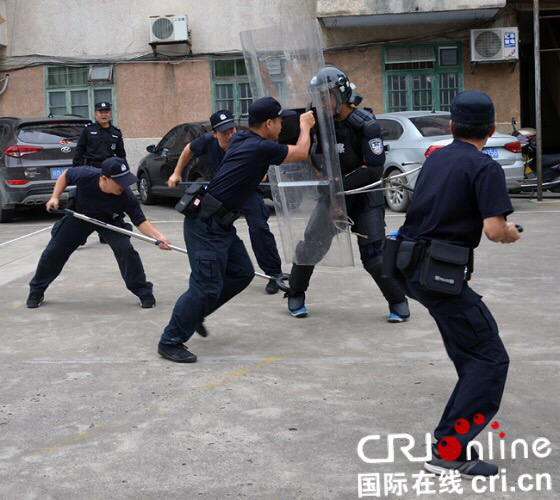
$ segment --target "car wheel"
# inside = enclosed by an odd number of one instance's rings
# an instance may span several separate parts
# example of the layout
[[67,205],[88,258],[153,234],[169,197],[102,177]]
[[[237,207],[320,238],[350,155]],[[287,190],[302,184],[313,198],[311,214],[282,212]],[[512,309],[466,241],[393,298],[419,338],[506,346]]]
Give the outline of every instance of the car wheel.
[[0,198],[0,223],[7,223],[12,221],[14,217],[15,213],[15,209],[8,209],[4,208],[3,209],[1,195]]
[[141,203],[145,205],[151,205],[156,204],[157,201],[155,196],[152,193],[151,186],[150,182],[148,178],[145,174],[141,174],[137,183]]
[[[411,200],[409,192],[401,188],[396,188],[394,189],[388,189],[385,193],[387,203],[390,209],[395,212],[405,212],[410,204]],[[389,173],[387,177],[392,177],[402,173],[398,169],[394,169]],[[402,177],[394,180],[394,183],[399,184],[406,184],[406,177]]]

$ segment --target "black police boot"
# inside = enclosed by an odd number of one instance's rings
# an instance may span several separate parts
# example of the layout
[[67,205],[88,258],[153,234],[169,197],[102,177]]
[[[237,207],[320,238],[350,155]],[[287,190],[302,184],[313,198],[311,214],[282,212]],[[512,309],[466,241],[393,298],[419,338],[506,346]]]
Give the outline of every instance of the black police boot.
[[156,303],[156,300],[153,294],[148,294],[141,297],[140,296],[141,303],[141,307],[145,309],[151,308],[155,307]]
[[28,308],[39,308],[44,299],[44,295],[43,293],[35,292],[31,292],[28,297],[26,304]]
[[162,344],[161,341],[158,345],[158,354],[163,357],[174,362],[181,363],[193,363],[197,361],[197,356],[189,351],[184,344],[178,344],[174,345]]
[[278,293],[279,289],[279,287],[275,279],[270,279],[267,284],[265,288],[266,293],[270,295],[272,295]]
[[472,460],[453,460],[453,461],[442,459],[435,444],[432,445],[432,460],[424,463],[424,468],[428,471],[440,475],[446,474],[451,470],[457,470],[464,479],[472,479],[478,476],[488,477],[497,475],[499,471],[499,467],[493,464],[485,462],[477,458]]
[[199,335],[203,337],[207,337],[208,336],[208,332],[204,326],[202,320],[198,325],[195,330]]

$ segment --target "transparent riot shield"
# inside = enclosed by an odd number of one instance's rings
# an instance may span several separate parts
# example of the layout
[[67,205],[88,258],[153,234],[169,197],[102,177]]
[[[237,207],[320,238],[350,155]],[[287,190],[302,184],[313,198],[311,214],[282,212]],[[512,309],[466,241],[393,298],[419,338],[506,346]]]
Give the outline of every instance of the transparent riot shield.
[[[285,260],[302,265],[323,265],[340,267],[353,265],[350,230],[345,207],[330,99],[328,89],[309,86],[314,74],[324,66],[323,51],[318,24],[316,20],[244,32],[240,34],[253,99],[269,96],[275,97],[285,109],[295,109],[303,112],[312,102],[316,113],[316,126],[312,135],[311,157],[306,162],[285,164],[269,167],[269,178],[279,225]],[[285,118],[280,142],[295,144],[299,133],[299,118],[295,116],[291,123]]]

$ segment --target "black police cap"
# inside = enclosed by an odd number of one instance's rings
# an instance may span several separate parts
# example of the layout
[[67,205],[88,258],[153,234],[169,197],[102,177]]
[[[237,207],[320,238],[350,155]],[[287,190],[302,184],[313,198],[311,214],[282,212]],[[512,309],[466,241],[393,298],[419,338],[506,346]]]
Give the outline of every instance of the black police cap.
[[296,115],[297,113],[291,110],[283,110],[281,104],[271,96],[261,98],[253,102],[249,107],[249,122],[255,124],[264,122],[270,119],[274,119],[280,117],[284,118],[290,116]]
[[102,175],[112,179],[123,187],[128,187],[138,182],[137,177],[131,173],[127,162],[125,159],[117,157],[112,157],[102,161],[101,167]]
[[95,111],[105,110],[109,111],[113,108],[111,108],[111,103],[106,101],[102,101],[95,104]]
[[451,118],[453,122],[465,125],[480,125],[493,124],[495,121],[495,112],[494,105],[490,97],[486,94],[480,91],[474,90],[470,90],[459,93],[452,101],[450,109],[451,111]]
[[234,116],[231,111],[227,110],[220,110],[211,115],[210,119],[212,130],[219,132],[223,132],[236,126],[234,120]]

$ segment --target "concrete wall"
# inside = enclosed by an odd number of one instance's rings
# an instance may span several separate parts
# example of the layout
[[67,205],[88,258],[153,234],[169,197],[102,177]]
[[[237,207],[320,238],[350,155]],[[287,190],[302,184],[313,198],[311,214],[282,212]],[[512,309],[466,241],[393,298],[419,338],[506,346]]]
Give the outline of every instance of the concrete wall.
[[148,45],[150,30],[149,16],[157,15],[184,14],[188,16],[192,39],[192,48],[195,53],[227,51],[240,48],[239,32],[297,20],[315,18],[315,0],[283,0],[279,2],[270,2],[259,0],[158,0],[64,0],[6,0],[8,51],[9,56],[33,54],[80,57],[86,56],[146,53],[152,51]]

